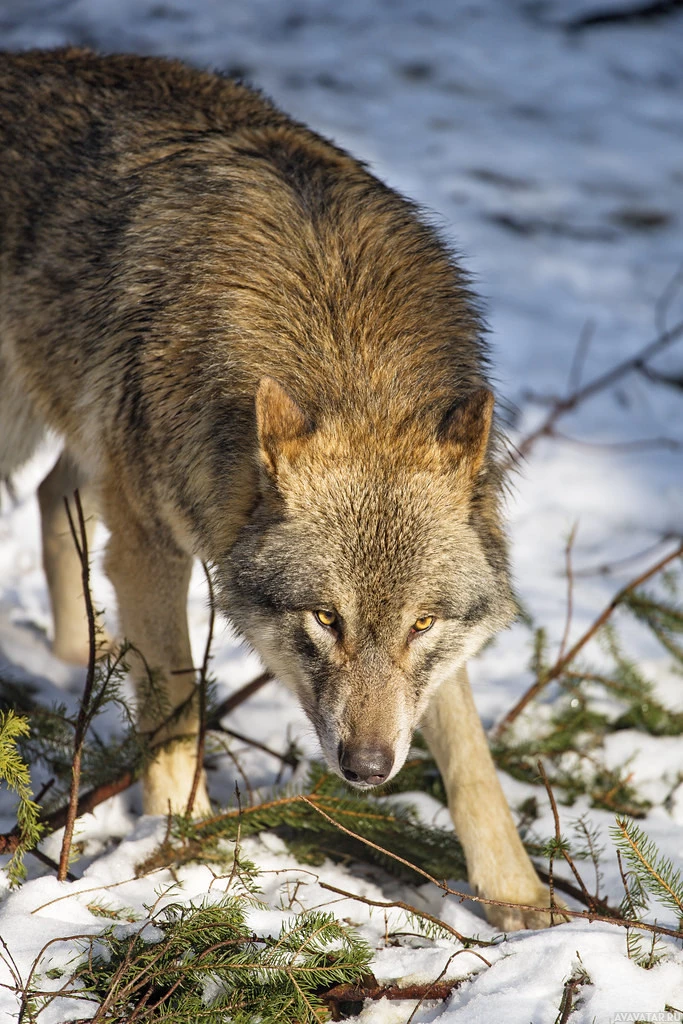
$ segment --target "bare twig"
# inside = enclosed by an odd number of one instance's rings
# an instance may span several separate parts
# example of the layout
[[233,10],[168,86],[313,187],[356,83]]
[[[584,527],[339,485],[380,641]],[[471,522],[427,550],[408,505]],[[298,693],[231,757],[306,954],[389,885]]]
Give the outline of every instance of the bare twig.
[[264,671],[254,679],[245,684],[219,704],[210,717],[209,722],[209,729],[214,728],[216,724],[219,724],[221,719],[229,714],[274,678],[269,671]]
[[572,551],[578,526],[576,521],[570,531],[565,550],[566,573],[567,579],[567,606],[565,628],[560,647],[558,657],[561,659],[564,655],[571,628],[573,612],[573,584]]
[[65,506],[72,538],[80,561],[84,597],[88,629],[88,663],[85,683],[74,734],[74,749],[68,807],[64,828],[64,834],[59,861],[58,880],[66,880],[79,794],[82,757],[86,734],[90,719],[90,708],[95,676],[96,646],[96,626],[95,615],[90,588],[90,572],[86,526],[79,493],[75,490],[74,499],[78,522],[78,531],[74,522],[68,499],[65,498]]
[[202,563],[207,583],[209,598],[209,622],[203,659],[198,681],[198,720],[196,763],[191,789],[189,794],[185,813],[188,818],[192,816],[193,807],[203,770],[207,726],[206,703],[208,680],[208,670],[213,639],[215,620],[215,603],[212,579],[206,563]]
[[464,944],[474,943],[486,946],[495,944],[487,940],[480,940],[465,936],[438,918],[403,901],[377,901],[342,889],[322,881],[318,880],[319,887],[355,901],[360,902],[368,906],[386,909],[399,909],[413,916],[426,920],[451,934],[458,940]]
[[683,543],[680,543],[674,550],[632,580],[617,593],[601,613],[570,649],[567,653],[557,660],[554,665],[539,677],[536,682],[529,687],[512,708],[504,717],[494,731],[494,736],[497,740],[532,700],[552,681],[560,676],[564,670],[574,659],[579,652],[604,624],[618,606],[627,596],[673,561],[683,555]]
[[563,993],[555,1024],[566,1024],[573,1009],[574,1005],[574,996],[578,988],[583,984],[584,978],[573,976],[568,979],[564,984]]
[[[551,806],[555,825],[555,834],[556,848],[560,849],[562,845],[562,840],[558,813],[556,803],[541,760],[537,760],[537,767],[544,783]],[[550,917],[551,925],[554,924],[554,913],[556,906],[554,888],[553,867],[555,852],[552,847],[549,856],[548,877],[548,881],[550,901]]]
[[[594,910],[596,901],[589,893],[571,856],[565,848],[562,839],[558,809],[554,795],[541,760],[539,758],[537,765],[541,777],[550,803],[554,821],[556,845],[573,874],[579,886],[583,902],[589,910]],[[551,891],[551,906],[553,901],[553,895]],[[551,870],[548,875],[551,876]]]
[[[419,999],[420,1003],[426,999],[444,1000],[463,983],[464,979],[460,979],[450,982],[437,981],[426,984],[419,984],[402,987],[397,985],[380,986],[372,974],[366,981],[356,984],[340,984],[320,994],[320,998],[329,1004],[334,1014],[332,1020],[342,1020],[340,1013],[339,1004],[349,1002],[362,1002],[367,999],[410,1000]],[[409,1019],[413,1020],[415,1010]]]
[[[646,362],[677,341],[683,334],[683,320],[671,327],[659,331],[657,337],[643,347],[633,356],[629,357],[583,386],[578,388],[564,398],[555,398],[550,411],[539,427],[518,442],[515,450],[510,456],[510,463],[514,465],[527,456],[534,444],[543,436],[554,436],[556,424],[560,418],[576,408],[587,399],[603,389],[612,385],[628,373],[642,369]],[[670,303],[672,296],[669,288],[666,293],[666,306]],[[665,323],[659,315],[660,323]]]
[[587,353],[595,333],[596,324],[594,320],[587,320],[584,324],[580,333],[570,369],[567,388],[569,393],[575,392],[579,388],[582,374],[583,367]]
[[[468,951],[464,950],[456,950],[448,959],[444,967],[433,983],[428,985],[407,1019],[406,1024],[411,1024],[425,1000],[429,998],[433,999],[436,998],[434,994],[438,989],[439,985],[446,974],[453,960],[459,955]],[[491,964],[482,957],[481,957],[490,968]]]
[[278,760],[283,764],[292,768],[296,768],[300,760],[294,754],[286,752],[284,754],[277,751],[257,740],[227,727],[223,726],[211,726],[212,732],[221,732],[247,745],[259,750]]
[[676,540],[681,540],[681,535],[670,532],[666,532],[654,543],[639,551],[611,562],[605,562],[598,565],[588,566],[574,570],[573,574],[575,578],[596,575],[608,575],[633,562],[637,562],[659,550],[664,545]]
[[[443,880],[439,880],[423,869],[395,853],[379,845],[342,825],[327,813],[309,796],[301,795],[290,799],[305,803],[338,829],[358,841],[410,869],[433,884],[443,892],[456,897],[462,902],[468,900],[488,906],[501,906],[530,911],[537,913],[549,914],[548,907],[492,899],[452,889]],[[589,911],[579,911],[563,908],[562,912],[563,916],[591,921],[601,921],[625,928],[632,928],[683,940],[683,930],[667,928],[663,926],[625,918],[599,914]]]
[[615,441],[617,442],[587,440],[568,436],[553,430],[552,437],[559,441],[578,446],[607,451],[619,451],[623,452],[656,449],[663,449],[674,451],[683,448],[683,442],[677,439],[668,437],[642,438],[626,441]]

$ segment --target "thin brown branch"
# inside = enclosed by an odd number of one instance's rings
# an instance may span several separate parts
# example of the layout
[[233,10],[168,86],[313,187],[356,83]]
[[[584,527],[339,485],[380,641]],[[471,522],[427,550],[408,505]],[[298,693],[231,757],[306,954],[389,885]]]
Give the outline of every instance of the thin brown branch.
[[[550,909],[546,906],[531,905],[492,899],[452,889],[443,880],[439,880],[418,866],[342,825],[328,814],[309,797],[301,795],[290,799],[304,802],[339,830],[372,849],[407,867],[433,884],[442,892],[456,897],[462,902],[468,900],[486,905],[510,907],[531,912],[548,914]],[[597,914],[590,911],[579,911],[563,908],[562,912],[563,916],[591,921],[601,921],[625,928],[632,928],[683,940],[683,929],[672,929],[658,925],[604,914]]]
[[364,983],[354,984],[341,984],[319,994],[319,998],[330,1005],[331,1009],[336,1005],[336,1016],[332,1019],[341,1020],[339,1004],[349,1002],[362,1002],[366,999],[377,1000],[384,998],[390,1000],[411,1000],[418,999],[422,1001],[426,998],[443,1001],[467,979],[460,979],[449,982],[440,981],[401,987],[397,985],[381,986],[371,975]]
[[[566,895],[570,896],[578,902],[586,906],[589,910],[593,909],[606,917],[617,918],[621,915],[617,910],[601,899],[585,895],[581,888],[574,885],[565,879],[555,875],[554,880],[555,888]],[[537,874],[542,881],[549,885],[549,875],[542,866],[534,865]]]
[[[75,818],[90,812],[101,803],[115,795],[126,790],[136,781],[137,775],[132,771],[126,771],[116,778],[103,783],[82,795],[77,802]],[[41,815],[40,823],[43,828],[43,835],[52,833],[65,826],[70,809],[70,802],[47,815]],[[0,854],[11,854],[16,850],[20,841],[20,835],[16,825],[11,831],[0,836]]]
[[614,611],[625,598],[640,586],[676,559],[683,556],[683,543],[680,543],[675,549],[621,588],[601,613],[570,649],[567,653],[557,660],[553,666],[540,676],[536,682],[530,686],[504,717],[494,731],[494,738],[498,739],[533,699],[555,679],[559,676],[610,617]]
[[207,727],[206,702],[208,679],[208,670],[214,633],[215,617],[215,603],[212,579],[206,563],[202,563],[207,583],[209,598],[209,620],[206,643],[198,681],[198,722],[196,760],[195,770],[185,812],[187,817],[191,817],[198,788],[202,777]]
[[[554,820],[556,845],[558,849],[562,846],[562,841],[559,818],[556,802],[541,760],[537,760],[537,766],[545,787],[550,802]],[[550,901],[550,920],[552,926],[554,923],[554,912],[556,908],[553,873],[554,855],[552,848],[549,856],[548,877],[548,881]]]
[[527,456],[532,447],[540,438],[553,435],[557,421],[598,392],[612,385],[630,372],[640,370],[645,363],[674,343],[683,335],[683,320],[670,328],[659,332],[656,338],[644,346],[636,353],[597,377],[582,387],[579,387],[566,397],[555,399],[551,409],[541,425],[517,443],[515,452],[511,454],[510,463],[514,465]]
[[479,940],[462,934],[455,929],[438,918],[403,901],[378,901],[347,891],[325,882],[318,880],[319,887],[344,897],[364,904],[371,907],[376,907],[384,909],[399,909],[418,918],[426,920],[451,934],[459,941],[464,944],[476,943],[487,946],[495,944],[487,940]]
[[608,451],[623,451],[623,452],[644,450],[659,449],[663,448],[671,451],[680,450],[683,446],[683,442],[677,439],[668,437],[641,438],[628,441],[604,442],[571,437],[553,430],[548,436],[560,441],[582,447]]
[[[411,1024],[426,999],[435,999],[435,993],[439,988],[439,986],[446,974],[450,965],[455,958],[466,950],[458,950],[449,957],[444,967],[433,983],[428,984],[425,991],[421,996],[407,1019],[406,1024]],[[491,964],[487,961],[485,961],[490,968]]]
[[561,659],[564,655],[571,628],[573,613],[573,581],[572,552],[578,526],[578,522],[575,522],[570,532],[565,549],[566,574],[567,580],[567,606],[564,632],[560,646],[558,657]]
[[264,686],[273,679],[273,675],[268,671],[264,671],[254,679],[245,684],[219,704],[210,717],[209,722],[209,729],[214,728],[215,724],[219,724],[221,719],[225,717],[253,695]]
[[88,663],[85,683],[74,734],[74,749],[68,807],[59,862],[58,880],[66,880],[74,826],[77,814],[78,795],[80,786],[81,766],[85,738],[90,719],[90,711],[95,675],[96,647],[96,626],[95,613],[90,590],[90,569],[86,526],[79,493],[75,490],[74,499],[78,522],[78,531],[74,521],[68,499],[65,499],[66,512],[74,544],[80,561],[83,591],[88,629]]
[[223,733],[245,744],[261,751],[278,760],[283,764],[292,768],[296,768],[299,763],[299,759],[293,754],[287,752],[283,754],[276,751],[259,741],[227,727],[223,726],[212,726],[212,732],[218,732]]
[[537,765],[541,777],[550,803],[554,821],[556,844],[579,886],[582,902],[586,905],[589,911],[596,909],[596,901],[588,891],[572,857],[566,849],[562,840],[559,815],[557,804],[552,789],[542,762],[539,758]]
[[586,577],[594,575],[608,575],[633,562],[639,562],[644,558],[650,556],[664,545],[676,540],[681,540],[681,535],[668,532],[662,535],[656,542],[639,551],[612,562],[605,562],[597,565],[574,569],[574,577]]
[[564,984],[563,993],[555,1024],[566,1024],[574,1007],[574,997],[578,988],[583,984],[584,979],[581,977],[570,977]]

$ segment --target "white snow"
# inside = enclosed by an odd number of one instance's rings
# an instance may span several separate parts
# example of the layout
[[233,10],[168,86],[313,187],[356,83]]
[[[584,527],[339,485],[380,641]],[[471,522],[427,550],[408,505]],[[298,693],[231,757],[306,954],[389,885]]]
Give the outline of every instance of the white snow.
[[[579,336],[588,322],[594,332],[582,368],[583,382],[612,367],[656,335],[654,307],[683,261],[683,58],[683,15],[569,32],[562,25],[587,12],[620,8],[619,0],[478,0],[458,4],[440,0],[256,0],[239,4],[219,0],[23,0],[0,0],[1,42],[6,49],[74,43],[174,56],[244,74],[292,114],[364,158],[381,178],[424,204],[462,256],[489,308],[495,374],[515,441],[539,424],[547,411],[527,394],[565,394]],[[565,623],[564,545],[576,522],[573,636],[578,636],[619,587],[649,562],[646,556],[606,574],[581,575],[582,570],[634,555],[681,528],[683,461],[681,450],[659,444],[623,451],[608,444],[666,438],[683,443],[681,394],[631,374],[563,419],[558,430],[572,440],[539,440],[514,484],[509,511],[515,573],[521,597],[558,647]],[[591,980],[577,994],[576,1024],[633,1019],[683,1020],[683,954],[672,942],[662,944],[666,959],[647,972],[628,959],[624,932],[606,924],[581,921],[538,933],[519,934],[482,951],[491,968],[468,951],[452,959],[447,978],[468,978],[444,1004],[426,1003],[414,1019],[445,1024],[545,1024],[556,1020],[565,981],[582,970]],[[165,870],[137,880],[134,867],[163,836],[164,822],[140,818],[136,792],[115,798],[78,824],[86,855],[73,866],[79,881],[59,884],[30,859],[31,881],[0,900],[0,932],[24,981],[40,949],[52,939],[98,933],[110,922],[87,909],[98,902],[143,913],[174,881]],[[401,886],[331,862],[313,870],[299,865],[277,838],[246,840],[243,851],[261,867],[266,909],[254,911],[253,928],[271,932],[301,907],[327,906],[354,923],[377,951],[373,969],[380,982],[434,981],[459,944],[405,937],[387,945],[384,933],[412,930],[404,915],[337,898],[317,885],[317,878],[376,900],[402,899],[427,908],[464,934],[493,935],[478,909],[421,887]],[[4,504],[0,520],[0,671],[34,682],[43,698],[76,704],[83,675],[52,658],[47,645],[51,627],[39,552],[39,525],[34,490],[55,454],[49,447],[17,477],[18,505]],[[653,739],[631,730],[609,735],[603,757],[612,766],[629,760],[633,784],[655,806],[641,825],[677,866],[683,862],[683,747],[680,738]],[[528,685],[528,633],[515,627],[471,666],[477,701],[487,726],[499,719]],[[288,692],[271,683],[235,712],[231,727],[281,752],[291,736],[308,756],[317,754],[312,729]],[[237,645],[228,628],[218,634],[213,665],[223,696],[260,671],[257,659]],[[682,687],[642,629],[629,627],[626,641],[669,706],[683,707]],[[604,894],[618,903],[622,887],[607,830],[614,818],[581,800],[560,809],[564,830],[583,813],[604,837]],[[236,743],[232,750],[255,789],[274,783],[280,765],[265,754]],[[179,884],[166,898],[196,899],[221,887],[206,866],[182,867]],[[543,792],[503,776],[505,791],[515,806],[533,792],[542,808],[535,834],[552,835],[553,819]],[[380,1001],[363,1009],[361,1024],[405,1023],[415,1003]],[[189,619],[196,651],[202,651],[207,617],[201,573],[193,581]],[[239,773],[230,758],[221,757],[209,783],[217,801],[230,801]],[[86,1016],[84,1003],[63,1000],[40,1018],[43,1024]],[[416,800],[425,821],[449,824],[436,803],[422,793]],[[97,565],[94,582],[96,603],[113,610],[112,591]],[[63,966],[74,953],[74,941],[49,945],[50,962]],[[682,371],[681,344],[655,361],[661,371]],[[17,1019],[16,998],[0,987],[0,1021]],[[13,803],[2,797],[0,826],[13,825]],[[680,293],[668,313],[671,324],[683,315]],[[48,855],[58,855],[59,836],[43,844]]]

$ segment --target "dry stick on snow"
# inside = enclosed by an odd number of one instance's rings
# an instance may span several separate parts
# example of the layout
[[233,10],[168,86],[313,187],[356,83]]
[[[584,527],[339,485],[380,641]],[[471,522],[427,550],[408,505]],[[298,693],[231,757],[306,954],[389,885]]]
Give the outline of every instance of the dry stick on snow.
[[199,720],[197,736],[197,746],[195,770],[185,812],[187,817],[191,817],[196,795],[202,775],[205,749],[207,725],[206,706],[206,699],[208,680],[208,670],[213,639],[215,620],[215,603],[212,579],[206,563],[202,563],[207,583],[209,598],[209,620],[207,636],[202,664],[199,675],[198,686],[198,716]]
[[[433,999],[437,998],[435,994],[438,991],[440,983],[445,976],[453,960],[459,955],[466,952],[466,950],[456,950],[448,959],[444,967],[433,983],[427,985],[425,991],[420,997],[416,1005],[407,1019],[406,1024],[411,1024],[422,1005],[426,999]],[[485,961],[490,968],[491,964],[487,961]],[[453,987],[456,987],[456,982]]]
[[554,680],[558,678],[585,645],[599,630],[628,595],[676,559],[683,556],[683,541],[674,550],[620,589],[603,611],[575,643],[566,654],[562,655],[548,671],[544,673],[527,690],[501,721],[493,732],[494,739],[498,739],[533,699]]
[[572,976],[564,984],[562,997],[555,1024],[566,1024],[574,1007],[574,997],[578,988],[583,984],[584,978]]
[[[468,900],[486,905],[507,907],[531,912],[550,914],[550,907],[491,899],[452,889],[444,881],[440,881],[423,869],[395,853],[352,831],[329,815],[308,796],[298,796],[290,799],[305,803],[340,831],[372,849],[407,867],[433,884],[446,894],[456,896],[461,902]],[[672,929],[622,917],[595,913],[591,911],[577,911],[566,908],[562,910],[563,916],[591,921],[600,921],[626,928],[632,928],[683,940],[683,929]],[[273,803],[281,803],[285,801],[275,801]]]
[[[386,909],[400,909],[409,914],[425,920],[450,933],[458,940],[464,944],[475,942],[483,946],[496,945],[493,941],[475,939],[464,935],[438,918],[403,901],[377,901],[342,889],[322,881],[318,880],[319,887],[368,906]],[[490,962],[484,961],[490,966]]]
[[425,984],[418,984],[402,987],[397,985],[381,986],[372,975],[367,980],[354,984],[340,984],[318,995],[322,1000],[328,1004],[333,1015],[331,1020],[338,1021],[345,1019],[341,1014],[340,1003],[361,1002],[367,999],[378,1000],[383,998],[389,1000],[420,1000],[409,1020],[413,1019],[414,1014],[423,1000],[428,999],[443,1001],[467,979],[462,979],[446,982],[439,980]]
[[90,570],[86,527],[79,493],[75,490],[74,499],[78,522],[78,530],[74,521],[68,499],[64,499],[70,530],[80,563],[88,629],[88,663],[84,689],[80,704],[74,735],[74,749],[68,807],[64,827],[65,828],[59,863],[58,878],[61,882],[67,878],[69,857],[77,811],[82,757],[86,734],[90,719],[90,708],[95,675],[96,645],[96,626],[95,615],[90,588]]

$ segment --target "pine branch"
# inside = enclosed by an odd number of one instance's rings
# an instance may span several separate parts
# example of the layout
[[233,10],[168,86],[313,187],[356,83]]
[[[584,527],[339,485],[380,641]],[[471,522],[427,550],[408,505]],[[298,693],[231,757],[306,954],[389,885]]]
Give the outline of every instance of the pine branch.
[[40,823],[38,802],[32,799],[29,769],[20,756],[17,745],[19,739],[29,733],[29,722],[8,709],[8,712],[0,712],[0,777],[19,798],[19,804],[17,812],[17,822],[9,839],[0,835],[0,853],[12,854],[7,869],[10,884],[17,885],[25,876],[25,869],[23,865],[23,854],[38,843],[43,830]]
[[654,842],[647,837],[644,832],[633,823],[622,817],[617,817],[615,826],[611,830],[614,840],[633,869],[644,890],[651,893],[661,904],[674,911],[680,920],[683,919],[683,873],[681,869],[676,870],[670,860],[660,854]]
[[587,643],[607,621],[618,606],[634,591],[649,579],[661,571],[672,562],[683,555],[683,542],[670,553],[631,581],[619,591],[592,624],[573,645],[568,652],[558,659],[552,667],[545,672],[528,689],[504,717],[494,731],[494,738],[498,739],[509,727],[532,700],[567,668]]

